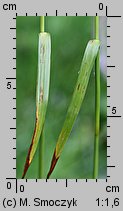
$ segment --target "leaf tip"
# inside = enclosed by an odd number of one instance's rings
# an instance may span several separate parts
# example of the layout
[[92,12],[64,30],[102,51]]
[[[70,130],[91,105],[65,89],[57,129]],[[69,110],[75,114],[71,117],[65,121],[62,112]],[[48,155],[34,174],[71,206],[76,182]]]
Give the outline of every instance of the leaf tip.
[[23,173],[22,178],[23,180],[25,176],[28,169],[30,165],[29,157],[28,157],[25,164]]
[[59,157],[56,156],[56,149],[55,149],[51,163],[50,169],[47,175],[47,178],[48,180],[53,171],[59,158]]

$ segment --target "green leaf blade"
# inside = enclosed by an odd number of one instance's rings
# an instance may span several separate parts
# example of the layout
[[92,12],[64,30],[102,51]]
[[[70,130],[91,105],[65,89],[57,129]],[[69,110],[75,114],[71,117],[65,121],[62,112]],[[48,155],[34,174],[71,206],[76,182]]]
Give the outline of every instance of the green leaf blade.
[[52,159],[50,169],[47,178],[49,178],[62,152],[64,146],[69,136],[73,126],[78,114],[85,95],[90,76],[99,48],[100,45],[99,40],[92,40],[88,42],[84,55],[81,65],[79,74],[75,88],[73,94],[72,99],[67,112],[66,118],[64,122],[63,126],[57,141],[53,157]]
[[34,130],[31,144],[29,148],[28,154],[26,160],[22,178],[24,178],[27,171],[34,157],[39,141],[40,136],[44,125],[47,107],[48,101],[49,92],[50,76],[50,64],[51,46],[51,41],[50,34],[45,32],[39,34],[39,38],[38,55],[38,74],[37,81],[36,100],[36,113],[35,128]]

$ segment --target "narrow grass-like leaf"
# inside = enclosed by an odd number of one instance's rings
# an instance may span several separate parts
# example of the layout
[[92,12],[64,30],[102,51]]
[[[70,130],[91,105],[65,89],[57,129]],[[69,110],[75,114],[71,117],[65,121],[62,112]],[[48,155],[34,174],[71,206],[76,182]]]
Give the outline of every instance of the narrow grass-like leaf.
[[23,173],[22,178],[24,178],[27,171],[32,161],[36,151],[41,133],[44,125],[45,117],[47,108],[49,91],[50,73],[50,63],[51,47],[51,43],[50,34],[45,32],[39,34],[39,38],[38,55],[38,76],[37,83],[36,102],[36,116],[35,127],[33,135],[32,140],[28,153],[26,160],[24,169]]
[[72,100],[69,106],[67,113],[66,118],[64,122],[63,126],[57,141],[53,157],[52,159],[50,168],[47,178],[49,178],[60,156],[62,152],[64,146],[69,136],[72,129],[74,123],[78,114],[85,95],[91,72],[92,68],[93,68],[94,64],[99,48],[100,45],[99,40],[92,40],[88,42],[84,55],[80,69],[79,75],[77,81],[72,98]]

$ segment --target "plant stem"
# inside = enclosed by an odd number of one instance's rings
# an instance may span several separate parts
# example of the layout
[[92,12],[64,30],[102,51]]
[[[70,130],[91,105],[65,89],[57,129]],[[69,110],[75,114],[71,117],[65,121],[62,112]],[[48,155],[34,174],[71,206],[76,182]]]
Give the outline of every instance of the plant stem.
[[[39,179],[43,178],[43,159],[44,145],[44,129],[43,127],[39,142]],[[40,19],[40,32],[42,32],[43,34],[44,30],[44,24],[45,26],[44,21],[44,16],[41,16]]]
[[43,129],[40,137],[39,144],[39,179],[43,178],[43,164],[44,150],[44,129]]
[[[93,177],[94,179],[98,178],[99,164],[99,143],[100,127],[100,54],[98,51],[97,57],[95,63],[95,134],[94,151],[94,162],[93,173]],[[99,40],[99,16],[96,16],[95,19],[95,35],[97,40]]]
[[45,26],[44,20],[44,16],[40,16],[40,32],[44,32],[44,24]]

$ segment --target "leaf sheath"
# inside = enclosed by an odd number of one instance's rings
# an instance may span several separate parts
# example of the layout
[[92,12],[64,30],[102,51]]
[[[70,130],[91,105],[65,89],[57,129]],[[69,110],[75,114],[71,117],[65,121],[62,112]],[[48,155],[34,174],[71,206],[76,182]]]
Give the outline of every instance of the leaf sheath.
[[48,173],[47,178],[49,178],[62,152],[64,146],[69,136],[72,129],[74,123],[78,114],[85,95],[91,72],[92,69],[98,52],[100,43],[99,44],[99,40],[92,40],[88,42],[84,55],[81,65],[79,74],[75,88],[73,94],[72,99],[67,112],[66,118],[64,122],[63,126],[57,141],[53,157],[51,163],[50,169]]

